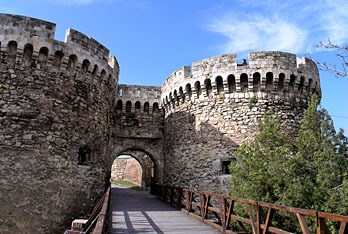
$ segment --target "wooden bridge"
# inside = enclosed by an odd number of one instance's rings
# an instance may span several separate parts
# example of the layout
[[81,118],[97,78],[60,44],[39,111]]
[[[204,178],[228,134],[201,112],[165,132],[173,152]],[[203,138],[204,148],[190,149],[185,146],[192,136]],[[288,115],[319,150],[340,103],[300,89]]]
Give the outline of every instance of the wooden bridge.
[[202,225],[202,223],[195,219],[187,215],[158,199],[153,195],[140,191],[113,186],[111,190],[109,221],[108,226],[109,233],[188,233],[200,233],[204,234],[213,233],[221,233],[221,232],[208,225]]
[[[156,195],[151,195],[145,192],[128,189],[112,185],[98,204],[87,223],[83,233],[93,233],[97,234],[108,233],[199,233],[225,233],[242,234],[251,233],[256,234],[267,233],[288,234],[295,233],[272,225],[272,221],[281,226],[280,220],[274,217],[279,213],[286,214],[288,218],[294,217],[294,231],[297,228],[304,234],[316,233],[319,234],[329,234],[333,233],[344,234],[348,234],[348,216],[327,213],[284,206],[210,193],[158,185],[152,187],[152,192]],[[238,213],[244,206],[246,214],[236,214],[237,210],[235,206],[239,206]],[[326,223],[330,223],[331,228],[336,229],[331,231]]]

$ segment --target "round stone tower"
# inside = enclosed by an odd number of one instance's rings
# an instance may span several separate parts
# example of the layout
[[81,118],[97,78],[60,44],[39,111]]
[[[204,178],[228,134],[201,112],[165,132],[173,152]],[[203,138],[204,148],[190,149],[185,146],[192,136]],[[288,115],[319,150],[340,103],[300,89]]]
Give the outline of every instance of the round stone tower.
[[206,59],[193,63],[192,68],[185,66],[174,72],[164,81],[161,91],[161,105],[165,109],[164,136],[165,177],[168,184],[220,193],[228,191],[228,183],[230,179],[228,168],[230,162],[235,159],[234,152],[239,145],[243,142],[252,140],[258,132],[257,120],[263,116],[264,112],[273,107],[283,121],[284,129],[292,134],[296,134],[300,120],[313,93],[321,94],[318,70],[314,62],[306,58],[297,58],[294,54],[279,52],[249,52],[249,64],[237,64],[237,56],[233,54],[219,56]]
[[14,15],[0,14],[0,21],[0,150],[0,224],[2,233],[62,233],[65,224],[69,225],[72,218],[87,212],[104,191],[106,173],[110,150],[108,146],[110,134],[110,114],[118,81],[119,66],[115,57],[109,55],[109,50],[95,40],[71,29],[67,30],[65,42],[54,41],[55,24],[37,19]]

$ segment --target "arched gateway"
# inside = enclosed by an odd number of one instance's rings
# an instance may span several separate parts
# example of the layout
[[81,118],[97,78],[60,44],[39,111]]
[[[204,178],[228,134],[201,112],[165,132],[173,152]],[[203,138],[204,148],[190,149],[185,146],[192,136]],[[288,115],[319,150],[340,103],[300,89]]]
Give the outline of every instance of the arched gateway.
[[[161,139],[155,141],[147,139],[147,140],[143,139],[139,140],[131,139],[115,139],[115,144],[114,144],[110,159],[110,169],[114,159],[120,155],[129,155],[135,158],[142,165],[143,165],[141,156],[144,154],[150,158],[154,164],[154,177],[152,182],[163,183],[162,179],[163,177],[163,159],[162,150],[160,146],[163,144]],[[142,152],[143,154],[138,155]]]
[[[135,183],[141,186],[141,190],[147,191],[151,191],[151,185],[155,182],[157,174],[158,168],[156,171],[156,164],[152,156],[147,153],[143,151],[136,150],[132,150],[124,151],[118,156],[113,160],[111,172],[111,180],[117,180],[115,181],[123,180],[130,181]],[[127,155],[129,157],[123,157]]]

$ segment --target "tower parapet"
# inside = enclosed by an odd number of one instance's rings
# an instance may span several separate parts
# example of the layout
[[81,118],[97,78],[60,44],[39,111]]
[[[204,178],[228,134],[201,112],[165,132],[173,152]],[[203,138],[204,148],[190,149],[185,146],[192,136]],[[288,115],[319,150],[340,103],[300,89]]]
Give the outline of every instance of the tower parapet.
[[114,56],[109,55],[109,50],[94,39],[87,36],[73,29],[68,29],[66,33],[65,42],[61,42],[54,39],[55,30],[56,24],[41,20],[22,16],[6,14],[0,14],[0,27],[1,59],[3,64],[6,63],[10,66],[20,66],[33,68],[50,72],[57,72],[67,74],[70,76],[78,76],[88,74],[93,78],[89,82],[97,84],[102,84],[102,82],[109,84],[115,88],[118,82],[119,68],[118,62]]
[[166,114],[170,113],[183,102],[193,100],[203,99],[222,94],[231,98],[255,98],[282,99],[288,101],[307,102],[314,92],[321,96],[320,82],[318,70],[314,62],[306,58],[296,58],[296,55],[282,52],[249,52],[249,64],[245,65],[237,64],[237,56],[234,54],[223,55],[210,58],[199,61],[192,64],[192,76],[190,73],[190,66],[183,67],[171,74],[163,83],[162,88],[161,104],[166,110]]
[[53,23],[34,18],[24,16],[7,14],[0,14],[0,20],[1,24],[0,28],[2,33],[1,36],[8,35],[19,35],[25,38],[35,37],[38,38],[47,38],[54,39],[56,25]]

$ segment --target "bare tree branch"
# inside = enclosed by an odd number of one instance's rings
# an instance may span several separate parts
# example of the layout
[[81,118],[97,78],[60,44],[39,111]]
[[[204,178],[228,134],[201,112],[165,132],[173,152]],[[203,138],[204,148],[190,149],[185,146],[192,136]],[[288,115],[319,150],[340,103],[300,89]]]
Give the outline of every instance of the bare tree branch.
[[336,56],[338,56],[342,60],[340,66],[341,64],[341,68],[339,70],[335,65],[329,64],[329,65],[325,62],[321,62],[314,59],[308,54],[307,53],[307,57],[311,59],[318,65],[320,70],[324,71],[328,71],[334,73],[337,78],[342,78],[346,76],[348,76],[348,70],[347,72],[348,64],[348,46],[342,46],[335,44],[333,44],[329,38],[327,43],[320,42],[316,47],[319,48],[324,48],[330,50],[335,50]]

